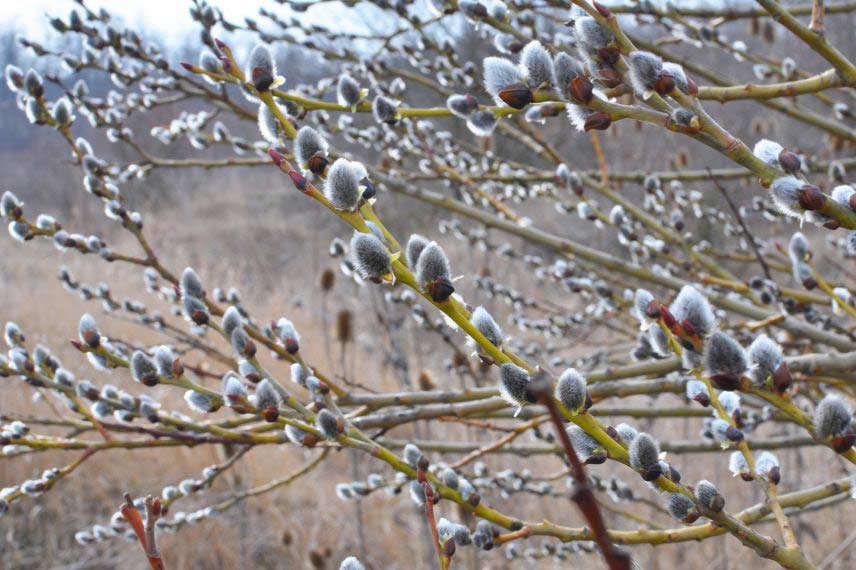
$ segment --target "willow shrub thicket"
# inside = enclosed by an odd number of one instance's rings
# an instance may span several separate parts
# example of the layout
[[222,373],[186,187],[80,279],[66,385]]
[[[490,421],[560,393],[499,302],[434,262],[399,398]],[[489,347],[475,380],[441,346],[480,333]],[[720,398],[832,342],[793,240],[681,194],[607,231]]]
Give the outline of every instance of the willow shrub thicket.
[[[4,408],[3,462],[21,461],[33,454],[76,449],[75,459],[22,482],[3,480],[0,508],[6,517],[24,516],[40,495],[57,492],[91,456],[113,450],[229,444],[230,457],[180,482],[151,479],[149,489],[129,489],[114,516],[75,533],[80,548],[124,537],[138,543],[153,568],[170,568],[171,553],[157,539],[268,492],[322,492],[308,483],[341,448],[351,448],[375,469],[365,480],[341,479],[334,492],[343,500],[361,501],[382,490],[409,500],[444,570],[475,548],[486,563],[502,555],[519,568],[544,557],[631,569],[637,546],[704,540],[730,533],[730,543],[787,568],[815,568],[830,552],[809,552],[795,519],[804,511],[829,508],[827,524],[851,507],[855,435],[850,404],[856,383],[856,308],[851,290],[856,252],[856,191],[847,181],[856,129],[851,108],[856,67],[824,28],[839,19],[852,29],[854,3],[784,5],[772,0],[722,7],[689,7],[640,1],[610,7],[586,0],[514,1],[350,2],[340,21],[364,8],[390,25],[391,33],[342,31],[306,3],[280,1],[247,22],[227,21],[215,6],[195,0],[190,11],[201,40],[196,61],[172,65],[173,56],[80,1],[68,17],[50,19],[51,26],[80,49],[58,51],[22,38],[19,44],[39,57],[31,69],[5,68],[6,83],[34,128],[67,141],[73,162],[68,183],[83,181],[78,200],[101,200],[107,224],[118,224],[139,243],[136,251],[121,251],[23,203],[15,193],[26,181],[5,179],[1,213],[23,256],[42,238],[70,256],[86,255],[93,265],[130,264],[140,270],[148,302],[113,299],[108,281],[89,287],[60,267],[63,286],[93,302],[71,341],[81,358],[61,364],[49,347],[28,343],[26,323],[7,322],[0,375],[51,402],[52,418]],[[125,196],[144,191],[151,172],[200,167],[210,177],[230,167],[266,168],[270,190],[286,201],[310,201],[346,228],[329,246],[346,280],[383,291],[385,301],[413,314],[423,335],[443,337],[463,384],[421,378],[420,389],[384,393],[356,368],[347,382],[302,355],[302,337],[287,316],[250,314],[237,291],[217,288],[216,274],[202,279],[192,267],[167,267],[148,242],[146,212],[133,210]],[[307,457],[297,472],[217,503],[217,480],[256,446]],[[431,235],[390,232],[389,195],[400,194],[447,212]],[[635,148],[672,137],[686,144],[668,172],[604,151],[610,135]],[[455,258],[455,239],[489,259],[487,267],[510,266],[532,281],[531,290],[517,290]],[[681,45],[724,53],[731,68],[751,71],[755,81],[741,85],[679,53]],[[523,519],[505,499],[514,494],[568,503],[561,517]],[[809,486],[779,458],[809,447],[821,448],[822,464],[801,467],[824,475],[824,484]],[[283,45],[315,57],[327,75],[313,84],[296,84]],[[116,315],[135,320],[161,335],[157,346],[113,334]],[[340,568],[384,567],[385,556],[360,532],[359,549]],[[701,451],[721,458],[702,481],[681,478],[681,470]],[[176,118],[145,133],[130,129],[130,117],[162,109]],[[128,391],[84,380],[89,366],[137,381]],[[778,142],[764,138],[765,124],[787,122],[812,135]],[[752,108],[754,140],[740,140],[730,110],[741,104]],[[744,482],[757,504],[733,499],[720,490],[729,471]],[[698,427],[698,440],[676,441],[668,422],[686,417]],[[452,41],[456,32],[481,41],[485,57],[474,61]],[[431,439],[432,426],[456,417],[460,437]],[[169,158],[171,144],[189,139],[199,157]],[[109,76],[110,91],[94,92],[79,74]],[[372,321],[341,314],[339,336]],[[573,156],[582,148],[594,148],[595,168],[583,169]],[[209,507],[180,511],[185,497],[207,494]],[[110,142],[133,159],[109,159],[94,152]],[[767,49],[763,39],[800,46],[790,56]],[[533,471],[530,455],[552,456],[553,469]],[[62,72],[40,73],[40,61],[60,59]],[[93,144],[78,133],[86,121],[103,141]],[[506,302],[507,319],[490,314],[490,300]],[[231,133],[247,122],[258,122],[250,139]],[[620,398],[650,396],[647,405],[621,406]],[[619,464],[617,478],[597,474],[609,462]],[[320,286],[333,290],[337,275],[328,268]],[[255,46],[245,51],[236,34],[255,37]],[[425,428],[419,441],[406,428],[417,423]],[[415,88],[427,106],[407,103]],[[457,291],[464,282],[474,293],[466,299]],[[506,469],[489,471],[487,457]]]

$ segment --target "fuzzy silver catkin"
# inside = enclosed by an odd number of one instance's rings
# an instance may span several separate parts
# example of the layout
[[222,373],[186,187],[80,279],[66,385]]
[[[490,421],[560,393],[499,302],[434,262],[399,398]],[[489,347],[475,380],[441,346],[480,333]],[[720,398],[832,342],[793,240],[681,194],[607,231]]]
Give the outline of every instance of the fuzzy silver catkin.
[[528,391],[530,380],[529,374],[523,369],[511,363],[506,363],[501,365],[500,370],[500,385],[499,389],[501,397],[514,406],[521,407],[527,403],[530,399]]
[[799,196],[805,183],[793,176],[786,176],[775,179],[770,186],[770,192],[775,204],[781,213],[793,217],[800,217],[804,214],[804,210],[799,202]]
[[378,94],[372,102],[372,113],[375,121],[379,123],[392,124],[396,122],[398,117],[398,112],[396,104],[388,98]]
[[228,401],[233,402],[240,401],[248,396],[247,390],[243,383],[237,375],[232,372],[229,372],[222,377],[222,391],[224,396]]
[[856,191],[851,185],[839,185],[834,188],[830,194],[833,200],[850,209],[850,204]]
[[818,437],[822,439],[828,439],[840,435],[850,426],[852,418],[852,411],[849,405],[836,395],[827,395],[820,403],[817,407],[814,413],[814,422],[815,432]]
[[204,296],[204,290],[201,281],[195,271],[190,267],[186,267],[181,276],[180,284],[182,295],[200,299]]
[[564,52],[560,52],[555,57],[553,63],[553,74],[554,86],[563,100],[566,100],[569,86],[571,82],[574,78],[583,74],[582,66],[578,61],[568,54]]
[[4,71],[4,76],[8,89],[13,92],[17,92],[24,86],[24,75],[22,70],[18,67],[11,64],[7,64]]
[[583,462],[588,462],[592,457],[604,455],[604,451],[600,444],[580,427],[572,424],[566,430],[573,447],[579,458]]
[[423,289],[440,279],[451,280],[451,273],[448,259],[443,251],[436,242],[431,242],[423,248],[419,256],[415,269],[417,281]]
[[233,332],[236,329],[243,326],[244,320],[237,307],[231,305],[225,312],[221,321],[221,327],[223,330],[224,334],[227,338],[231,338]]
[[764,451],[757,456],[756,461],[756,472],[763,478],[768,479],[771,469],[779,467],[779,462],[776,456],[772,453],[768,451]]
[[465,95],[453,94],[448,97],[446,101],[447,108],[455,115],[461,118],[468,118],[472,113],[478,109],[479,103],[472,95]]
[[621,438],[625,441],[625,443],[629,444],[638,436],[638,431],[632,426],[626,423],[621,423],[616,426],[616,430]]
[[659,465],[659,447],[657,441],[647,433],[641,432],[635,437],[630,445],[628,450],[630,462],[635,469],[648,470]]
[[[325,139],[313,128],[309,126],[304,126],[299,129],[295,138],[294,149],[294,154],[301,166],[306,165],[312,157],[319,153],[322,156],[327,156],[328,152],[328,145]],[[325,183],[325,196],[330,197],[327,193]],[[342,162],[347,165],[347,160]]]
[[259,409],[275,409],[279,407],[280,401],[280,397],[279,393],[274,387],[270,380],[265,377],[258,385],[256,389],[256,404]]
[[613,38],[612,34],[605,28],[598,24],[594,18],[586,16],[574,19],[574,29],[578,40],[586,51],[595,51],[606,47],[612,42]]
[[658,81],[662,72],[663,64],[662,59],[658,56],[649,52],[639,51],[634,51],[628,55],[628,68],[630,73],[631,81],[637,93],[641,94],[653,88],[654,84]]
[[782,349],[776,342],[769,338],[766,334],[762,334],[753,341],[747,352],[750,364],[749,375],[756,384],[762,386],[766,384],[768,377],[774,374],[784,361]]
[[422,457],[422,453],[420,449],[415,445],[411,443],[405,445],[403,452],[403,458],[407,464],[414,468],[416,468],[421,457]]
[[53,106],[51,112],[52,117],[59,126],[68,126],[74,121],[73,108],[71,103],[67,97],[61,97]]
[[130,368],[132,376],[136,381],[146,385],[150,385],[157,382],[158,376],[158,369],[156,363],[147,355],[141,351],[135,351],[132,356],[130,363]]
[[700,503],[707,508],[714,509],[715,502],[719,495],[716,486],[708,480],[701,480],[696,484],[695,491],[695,495],[699,502]]
[[810,252],[810,247],[805,235],[801,232],[795,232],[789,241],[788,248],[789,257],[793,264],[804,261]]
[[[208,72],[218,74],[221,72],[221,63],[218,57],[208,50],[202,50],[200,54],[198,62],[199,67]],[[202,76],[210,83],[215,83],[214,79],[205,75]]]
[[375,235],[356,232],[350,241],[350,251],[351,259],[359,274],[365,279],[381,279],[392,272],[391,262],[389,253],[384,245]]
[[279,338],[290,354],[293,354],[299,351],[300,345],[300,336],[296,328],[292,322],[284,317],[282,317],[277,321],[276,328],[277,329]]
[[353,167],[350,161],[341,158],[336,160],[329,169],[323,188],[324,195],[335,209],[346,211],[351,211],[355,209],[360,197],[359,179],[357,171]]
[[668,498],[667,504],[670,514],[677,519],[683,521],[688,518],[695,507],[695,503],[691,499],[680,493],[671,493]]
[[210,413],[216,411],[218,407],[216,400],[212,397],[206,394],[192,390],[189,390],[184,393],[184,398],[187,404],[195,411],[202,413]]
[[647,315],[648,308],[654,299],[653,295],[648,291],[644,289],[637,289],[634,294],[633,314],[641,323],[645,324],[651,320]]
[[361,562],[357,558],[353,556],[349,556],[342,561],[340,565],[339,570],[365,570],[365,568]]
[[585,124],[589,117],[593,115],[595,111],[584,106],[567,103],[566,106],[566,113],[569,120],[574,127],[580,132],[584,132],[585,128]]
[[254,345],[247,334],[243,327],[236,327],[230,336],[230,342],[233,350],[237,355],[252,359],[255,353]]
[[349,75],[344,74],[339,77],[337,84],[337,100],[340,105],[352,108],[358,104],[361,98],[360,87],[356,80]]
[[257,116],[257,125],[260,133],[265,140],[272,145],[278,145],[282,143],[283,131],[281,126],[277,118],[267,104],[263,103],[259,105]]
[[497,118],[495,114],[487,109],[480,109],[473,112],[469,117],[467,121],[467,126],[470,131],[477,136],[482,137],[486,137],[491,136],[497,125]]
[[739,376],[745,373],[748,367],[746,355],[740,344],[727,334],[721,331],[715,331],[706,342],[705,351],[705,365],[711,375],[735,375]]
[[575,368],[569,368],[562,373],[557,382],[555,392],[556,397],[570,412],[575,413],[579,411],[586,403],[586,380]]
[[[276,75],[276,66],[272,55],[269,49],[265,44],[259,43],[253,49],[248,60],[247,68],[245,74],[246,79],[251,81],[256,85],[258,77],[269,77],[271,82]],[[263,84],[255,86],[263,91],[270,87],[270,82],[265,88]]]
[[23,85],[28,95],[34,98],[40,98],[44,90],[42,77],[37,71],[31,68],[26,73]]
[[15,194],[9,191],[5,191],[0,199],[0,216],[10,218],[16,211],[22,207],[23,203],[19,200]]
[[505,102],[499,97],[499,93],[508,87],[524,83],[524,78],[520,68],[507,59],[492,56],[486,57],[483,61],[483,83],[486,90],[494,99],[497,105],[506,106]]
[[662,67],[663,71],[667,72],[672,75],[675,81],[675,85],[679,90],[685,94],[688,94],[690,89],[689,85],[689,81],[685,72],[682,66],[673,62],[663,62]]
[[715,324],[715,316],[712,308],[706,297],[700,291],[688,284],[682,288],[677,296],[668,309],[679,322],[688,321],[698,335],[703,338],[709,333]]
[[528,85],[533,89],[543,86],[548,86],[552,84],[554,80],[553,75],[553,63],[549,53],[540,42],[536,40],[532,40],[522,49],[520,57],[520,67],[525,73]]
[[503,343],[503,335],[502,330],[487,310],[480,306],[473,311],[471,318],[472,324],[493,344],[499,349]]
[[326,408],[317,413],[316,420],[316,426],[324,435],[327,439],[336,439],[339,435],[339,424],[337,416]]
[[97,348],[100,340],[100,334],[95,319],[90,314],[86,313],[80,319],[78,327],[78,337],[83,343],[92,348]]
[[775,168],[779,168],[779,155],[784,150],[781,144],[775,142],[767,139],[762,139],[757,141],[753,149],[753,153],[758,159]]
[[158,346],[154,352],[154,360],[157,367],[157,374],[165,378],[173,378],[175,374],[173,366],[177,358],[169,346]]

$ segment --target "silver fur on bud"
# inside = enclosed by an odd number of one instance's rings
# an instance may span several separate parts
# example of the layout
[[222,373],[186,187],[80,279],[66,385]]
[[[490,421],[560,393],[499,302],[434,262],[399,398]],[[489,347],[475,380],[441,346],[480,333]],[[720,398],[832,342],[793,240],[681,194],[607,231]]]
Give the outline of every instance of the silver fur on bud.
[[784,176],[774,180],[770,187],[771,195],[778,209],[784,214],[793,217],[802,217],[804,210],[799,202],[800,193],[805,183],[793,176]]
[[396,104],[389,98],[379,95],[372,101],[372,113],[375,120],[378,123],[393,124],[398,120],[398,113]]
[[659,455],[660,451],[657,441],[647,433],[641,432],[633,440],[628,449],[630,462],[635,469],[642,470],[648,470],[659,466]]
[[337,100],[340,105],[350,107],[354,107],[359,103],[361,96],[359,84],[350,75],[344,74],[339,77],[337,84]]
[[825,440],[840,435],[850,426],[852,418],[852,411],[848,404],[836,395],[827,395],[820,403],[817,407],[814,414],[814,421],[815,431],[818,437]]
[[359,178],[356,170],[348,160],[341,158],[336,160],[329,169],[323,188],[324,194],[334,208],[340,210],[351,211],[355,209],[360,197]]
[[497,117],[489,109],[480,109],[473,112],[469,117],[467,121],[467,126],[470,131],[477,136],[482,137],[487,137],[491,135],[496,127],[497,121]]
[[583,70],[582,66],[578,61],[568,54],[564,52],[560,52],[556,56],[553,63],[553,72],[554,86],[558,92],[561,98],[566,100],[569,86],[572,80],[576,77],[583,74]]
[[277,145],[281,144],[284,133],[278,119],[270,109],[267,104],[263,103],[259,105],[257,116],[257,125],[260,133],[265,140],[272,145]]
[[[298,131],[295,139],[294,148],[295,157],[296,157],[301,166],[308,164],[311,158],[317,154],[327,157],[328,151],[328,145],[325,139],[313,128],[309,126],[303,126]],[[325,196],[326,194],[326,183],[325,185]]]
[[489,312],[480,305],[473,312],[471,316],[471,322],[490,342],[498,348],[502,346],[503,340],[503,334],[501,329]]
[[586,403],[586,380],[575,368],[569,368],[562,373],[557,382],[555,392],[556,397],[570,412],[575,413],[584,407]]
[[734,375],[739,376],[745,373],[748,367],[746,355],[740,344],[727,334],[721,331],[715,331],[706,342],[705,353],[705,365],[711,375]]
[[350,241],[350,251],[351,259],[362,278],[379,280],[392,272],[391,261],[389,253],[384,245],[375,235],[356,232]]
[[507,59],[492,56],[484,59],[483,64],[483,81],[485,89],[494,99],[498,105],[505,105],[505,102],[499,97],[499,93],[510,86],[524,83],[524,78],[520,69]]
[[453,94],[447,98],[446,104],[448,109],[455,115],[462,118],[468,118],[472,113],[478,109],[479,103],[472,95],[467,95]]
[[772,376],[777,371],[784,361],[782,349],[776,342],[769,338],[766,334],[762,334],[754,340],[748,349],[747,353],[750,364],[749,375],[756,384],[762,386],[766,385],[768,377]]
[[195,271],[190,267],[186,267],[182,274],[180,282],[182,294],[183,296],[201,299],[205,293],[201,281]]
[[679,323],[681,323],[686,320],[700,337],[703,338],[708,334],[715,324],[715,315],[706,297],[700,291],[689,285],[685,285],[681,290],[668,309]]
[[572,424],[566,430],[573,447],[580,460],[585,463],[592,463],[596,464],[601,463],[606,460],[606,454],[602,446],[579,426]]
[[528,373],[523,369],[511,363],[506,363],[501,365],[500,370],[500,385],[499,389],[501,397],[514,406],[520,407],[532,401],[531,396],[528,392],[530,377]]
[[678,520],[684,521],[691,517],[696,505],[691,499],[680,493],[673,493],[669,495],[667,504],[670,514]]
[[130,368],[132,376],[135,380],[147,386],[151,386],[157,383],[158,379],[158,368],[154,360],[144,353],[138,350],[133,353],[130,363]]
[[318,413],[316,417],[316,426],[324,435],[327,439],[335,439],[340,435],[338,417],[332,412],[325,408]]
[[553,83],[553,63],[549,53],[538,40],[532,40],[522,49],[520,57],[520,66],[525,73],[527,78],[528,85],[533,89],[537,88],[544,85],[548,86]]
[[418,283],[423,289],[427,290],[431,284],[436,282],[441,279],[451,281],[451,273],[448,259],[443,251],[436,242],[431,242],[425,246],[419,256],[415,270]]
[[659,79],[662,72],[663,64],[662,59],[658,56],[649,52],[639,51],[634,51],[628,55],[628,66],[632,83],[637,93],[641,94],[652,89],[654,85]]
[[365,570],[364,566],[357,558],[353,556],[349,556],[342,561],[340,565],[339,570]]

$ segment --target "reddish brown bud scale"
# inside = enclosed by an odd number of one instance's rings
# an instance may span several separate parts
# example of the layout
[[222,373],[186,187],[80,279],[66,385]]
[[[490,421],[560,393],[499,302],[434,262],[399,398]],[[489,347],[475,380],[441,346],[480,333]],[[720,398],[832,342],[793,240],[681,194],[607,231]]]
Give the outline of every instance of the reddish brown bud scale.
[[309,160],[307,164],[310,171],[314,174],[321,176],[323,176],[329,164],[330,164],[328,159],[320,153],[315,153]]
[[591,101],[593,94],[593,84],[586,76],[578,75],[571,80],[569,87],[569,93],[574,100],[582,103],[587,104]]
[[596,1],[593,1],[593,6],[602,17],[609,18],[613,15],[610,9]]
[[687,85],[688,93],[693,96],[697,96],[699,91],[697,83],[691,78],[687,77]]
[[261,413],[264,420],[270,423],[274,422],[278,419],[279,413],[276,408],[265,408]]
[[429,294],[432,300],[437,303],[446,301],[455,291],[454,287],[451,281],[445,278],[441,278],[426,285],[426,290]]
[[605,63],[612,65],[616,64],[619,60],[621,55],[618,48],[612,47],[606,47],[598,50],[598,57]]
[[672,92],[676,84],[674,76],[670,72],[662,71],[660,77],[655,83],[653,87],[656,92],[661,95],[667,95]]
[[666,306],[661,304],[659,308],[660,318],[667,328],[671,330],[674,329],[677,324],[677,320],[675,318]]
[[775,485],[779,484],[781,477],[781,472],[779,466],[774,466],[768,471],[767,476],[768,480]]
[[294,170],[289,170],[288,174],[295,186],[299,191],[304,192],[307,190],[308,186],[307,180],[303,175],[298,172]]
[[801,159],[794,153],[785,149],[783,149],[778,156],[778,161],[780,165],[785,172],[791,173],[799,171],[801,167]]
[[181,62],[180,64],[183,68],[187,70],[187,71],[194,72],[194,67],[191,63],[185,62]]
[[789,389],[793,382],[792,376],[786,363],[783,362],[774,372],[772,375],[772,382],[776,390],[781,393],[786,391]]
[[646,308],[645,314],[647,318],[654,319],[659,319],[661,315],[660,303],[654,299],[652,299]]
[[800,206],[806,210],[814,211],[823,209],[826,204],[827,197],[818,187],[806,184],[800,191],[799,198],[798,198]]
[[830,441],[832,448],[838,453],[844,453],[851,449],[856,441],[856,433],[851,426],[845,432],[834,437]]
[[597,112],[590,116],[585,122],[584,127],[584,131],[587,132],[591,130],[607,130],[611,124],[610,116],[604,112]]
[[725,391],[734,391],[740,386],[740,377],[733,374],[716,374],[709,377],[714,386],[719,389]]
[[499,91],[498,96],[501,100],[514,109],[522,109],[531,103],[533,100],[532,92],[529,88],[522,84],[514,84]]

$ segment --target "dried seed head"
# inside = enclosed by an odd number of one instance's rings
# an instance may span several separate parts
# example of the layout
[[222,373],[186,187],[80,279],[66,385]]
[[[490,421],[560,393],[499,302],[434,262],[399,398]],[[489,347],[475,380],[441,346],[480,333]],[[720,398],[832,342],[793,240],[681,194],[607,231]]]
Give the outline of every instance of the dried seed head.
[[388,98],[380,95],[375,97],[372,103],[372,111],[375,121],[379,123],[394,124],[398,121],[398,112],[396,104]]
[[680,493],[671,493],[668,499],[668,509],[671,515],[677,519],[689,525],[696,520],[699,515],[694,503],[691,499]]
[[410,268],[415,270],[420,255],[425,247],[430,243],[428,239],[418,234],[412,234],[409,239],[406,245],[406,250],[405,254],[407,263]]
[[482,137],[489,137],[493,132],[497,123],[497,118],[489,109],[481,109],[473,112],[469,117],[467,121],[467,126],[470,131],[477,136]]
[[54,104],[51,111],[52,117],[59,126],[69,126],[74,120],[73,108],[71,103],[67,97],[62,97]]
[[350,243],[350,252],[351,258],[358,272],[364,279],[381,280],[392,272],[390,255],[383,243],[373,234],[355,232]]
[[756,384],[763,387],[767,385],[768,378],[775,376],[778,372],[780,367],[784,364],[783,353],[780,346],[766,335],[762,334],[753,341],[748,350],[748,356],[750,364],[749,375]]
[[497,57],[486,57],[483,62],[483,80],[485,89],[494,99],[499,106],[507,103],[500,97],[500,93],[510,88],[519,87],[526,90],[525,79],[519,67],[515,66],[512,62],[506,59]]
[[78,331],[79,339],[86,345],[91,348],[96,348],[99,346],[101,338],[97,325],[93,317],[87,313],[82,316],[79,322]]
[[325,196],[334,208],[339,210],[352,211],[356,208],[360,198],[360,178],[357,170],[350,161],[341,158],[336,160],[329,169],[323,188]]
[[700,480],[695,487],[695,495],[699,503],[703,506],[715,512],[720,512],[724,507],[724,498],[719,494],[717,489],[714,484],[706,480]]
[[849,405],[836,395],[827,395],[816,408],[814,415],[815,432],[817,437],[823,440],[827,440],[843,434],[850,426],[852,418],[852,411]]
[[339,570],[365,570],[364,566],[357,558],[353,556],[349,556],[342,561],[340,565]]
[[264,92],[270,89],[273,85],[276,79],[276,69],[273,57],[268,47],[263,44],[257,44],[251,52],[245,76],[247,80],[251,81],[256,90],[260,92]]
[[492,344],[498,348],[502,347],[503,339],[503,334],[501,329],[489,312],[480,305],[473,312],[471,316],[471,322]]
[[578,61],[568,54],[564,52],[560,52],[555,57],[553,63],[553,69],[554,85],[561,98],[566,100],[568,96],[568,91],[573,79],[584,74],[582,66]]
[[654,89],[661,76],[663,69],[663,63],[660,57],[652,53],[641,51],[634,51],[628,55],[628,66],[632,83],[637,93],[642,94]]
[[715,324],[715,315],[706,297],[694,287],[688,285],[683,287],[669,308],[670,312],[679,323],[687,322],[693,330],[699,337],[704,338],[708,334]]
[[501,397],[514,406],[521,407],[528,403],[535,403],[529,390],[530,378],[529,374],[523,369],[511,363],[506,363],[501,365],[500,370],[500,386],[499,388]]
[[272,145],[281,145],[284,134],[284,132],[277,118],[266,103],[260,103],[257,115],[257,123],[260,133],[265,140]]
[[217,411],[221,405],[219,401],[212,396],[199,392],[189,390],[184,393],[184,398],[187,404],[195,411],[202,413],[211,413]]
[[[643,472],[643,477],[647,474],[655,479],[662,473],[659,464],[659,447],[657,441],[647,433],[640,432],[630,445],[628,450],[630,461],[632,467]],[[646,480],[653,480],[647,478],[646,476]]]
[[740,344],[727,334],[721,331],[716,331],[708,338],[705,349],[705,361],[706,367],[711,376],[711,380],[721,389],[732,390],[736,388],[735,382],[739,382],[739,378],[746,373],[748,366],[746,355]]
[[574,368],[569,368],[562,373],[556,385],[555,396],[571,413],[576,413],[585,407],[587,398],[586,381],[584,377]]
[[335,439],[340,435],[342,431],[339,417],[329,410],[325,408],[318,413],[316,417],[316,426],[324,435],[327,439]]
[[344,74],[339,77],[337,84],[337,100],[340,105],[352,108],[358,104],[361,98],[360,86],[350,75]]
[[590,464],[601,464],[606,461],[607,455],[602,446],[579,426],[572,424],[566,430],[573,447],[579,458],[583,463]]
[[478,109],[479,104],[477,99],[471,95],[463,95],[453,94],[447,98],[446,104],[448,109],[455,115],[462,118],[468,118],[472,113]]
[[448,259],[443,251],[436,242],[431,242],[423,248],[419,256],[415,270],[417,281],[422,289],[436,302],[442,302],[449,298],[454,291],[451,279],[451,273]]
[[130,363],[130,368],[132,376],[136,381],[146,386],[155,386],[158,382],[158,369],[155,361],[143,352],[138,350],[133,353]]
[[553,82],[553,64],[549,52],[545,49],[541,43],[536,40],[532,40],[522,49],[520,57],[520,66],[526,76],[528,85],[534,90],[542,86],[550,86]]

